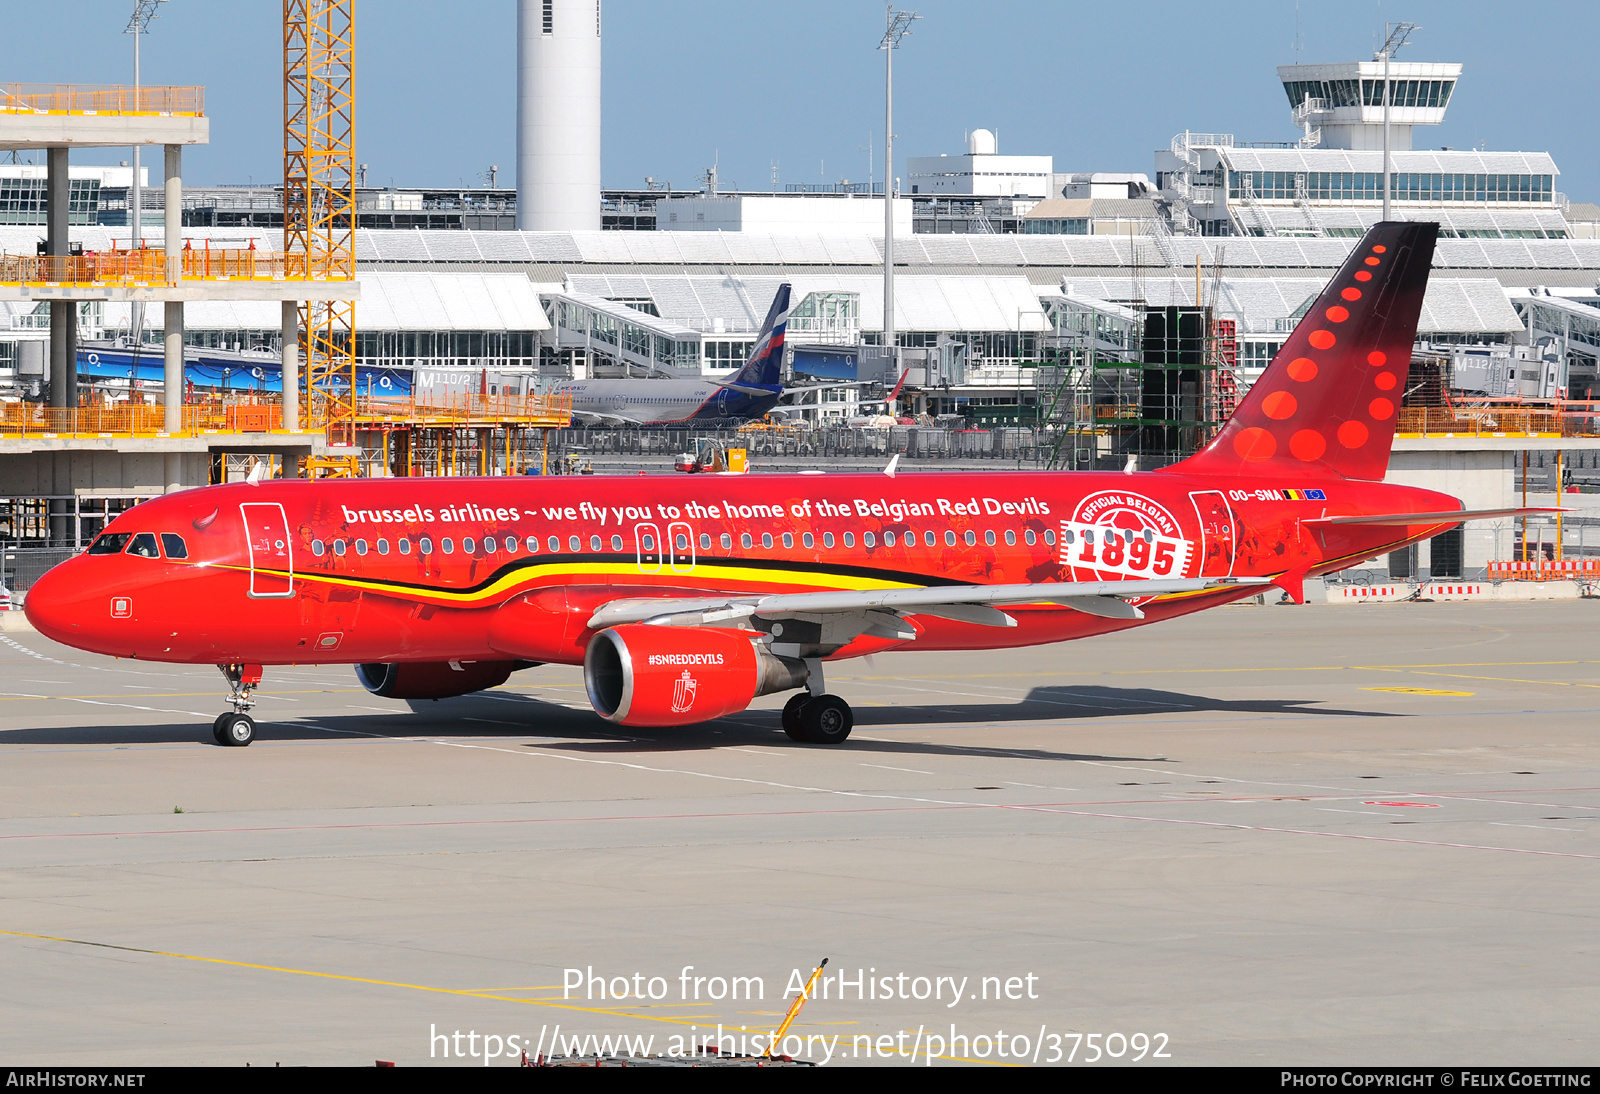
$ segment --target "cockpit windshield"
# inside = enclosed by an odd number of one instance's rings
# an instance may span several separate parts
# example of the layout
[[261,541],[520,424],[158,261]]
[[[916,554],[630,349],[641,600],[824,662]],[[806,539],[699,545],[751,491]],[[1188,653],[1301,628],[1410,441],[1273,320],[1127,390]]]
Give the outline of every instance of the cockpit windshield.
[[128,543],[133,537],[132,533],[107,533],[100,536],[92,543],[87,552],[91,555],[105,555],[120,554],[126,547]]
[[160,558],[160,553],[154,533],[136,533],[127,550],[127,554],[148,558]]

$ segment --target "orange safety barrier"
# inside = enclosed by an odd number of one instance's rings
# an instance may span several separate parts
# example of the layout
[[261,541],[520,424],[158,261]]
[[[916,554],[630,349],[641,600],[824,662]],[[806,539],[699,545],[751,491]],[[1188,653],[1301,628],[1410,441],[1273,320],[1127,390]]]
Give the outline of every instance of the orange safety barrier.
[[121,85],[8,83],[0,86],[0,112],[64,114],[141,114],[183,116],[204,116],[204,86],[159,86],[135,88]]
[[423,426],[478,425],[487,427],[502,423],[556,427],[571,424],[571,395],[550,393],[524,396],[462,394],[451,396],[432,395],[425,400],[400,397],[361,397],[357,399],[356,418],[358,425]]
[[[151,248],[88,253],[68,256],[0,255],[0,284],[32,285],[147,284],[167,281],[165,252]],[[189,280],[306,280],[306,256],[266,253],[251,249],[198,249],[185,249],[180,256],[181,277]]]
[[1488,563],[1488,577],[1498,580],[1572,580],[1600,576],[1600,559],[1566,559],[1562,560],[1494,561]]
[[[557,428],[571,424],[571,396],[537,394],[526,396],[461,395],[424,401],[406,398],[359,398],[356,419],[358,428],[436,427],[489,428],[505,425]],[[108,407],[100,405],[61,409],[29,403],[0,403],[0,440],[27,437],[113,437],[148,436],[164,433],[164,408],[160,404],[140,405],[121,403]],[[184,405],[182,434],[272,432],[282,430],[282,402],[275,398],[252,397],[210,400]]]
[[[161,405],[139,405],[89,406],[61,409],[26,403],[0,403],[0,438],[110,437],[154,436],[165,432],[165,410]],[[257,400],[231,401],[188,405],[183,408],[182,434],[278,431],[282,428],[281,405]]]
[[1399,411],[1396,429],[1398,435],[1424,435],[1487,436],[1536,434],[1553,436],[1570,435],[1588,432],[1557,408],[1505,405],[1473,409],[1456,407],[1406,407]]

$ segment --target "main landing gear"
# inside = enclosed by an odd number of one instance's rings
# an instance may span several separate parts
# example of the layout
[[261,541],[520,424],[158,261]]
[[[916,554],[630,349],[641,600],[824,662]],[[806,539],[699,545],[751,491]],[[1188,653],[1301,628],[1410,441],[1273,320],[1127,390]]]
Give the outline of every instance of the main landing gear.
[[847,739],[853,727],[853,713],[848,703],[840,697],[823,693],[823,683],[820,659],[807,659],[811,690],[792,696],[783,708],[782,725],[787,735],[797,742],[832,745],[841,743]]
[[262,665],[218,665],[230,685],[229,702],[235,709],[219,716],[213,723],[213,736],[220,746],[247,747],[255,739],[256,725],[247,712],[254,706],[253,691],[261,682],[263,673]]

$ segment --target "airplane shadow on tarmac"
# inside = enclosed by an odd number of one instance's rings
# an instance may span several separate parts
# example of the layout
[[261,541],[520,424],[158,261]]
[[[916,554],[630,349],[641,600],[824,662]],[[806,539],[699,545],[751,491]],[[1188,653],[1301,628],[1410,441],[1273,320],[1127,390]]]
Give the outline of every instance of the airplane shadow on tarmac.
[[[765,745],[789,748],[832,747],[799,745],[785,737],[777,709],[756,709],[706,723],[683,727],[647,728],[610,725],[587,709],[577,709],[506,690],[486,694],[410,704],[412,710],[314,716],[301,721],[279,721],[258,710],[258,743],[336,742],[398,738],[503,738],[529,748],[589,753],[693,752],[735,745]],[[991,729],[1031,721],[1101,719],[1112,728],[1118,719],[1147,716],[1227,713],[1346,718],[1405,717],[1391,712],[1327,708],[1310,699],[1224,701],[1201,695],[1137,688],[1047,686],[1033,689],[1023,700],[855,707],[855,723],[859,735],[936,725]],[[209,723],[196,721],[169,724],[73,726],[12,730],[0,734],[0,745],[60,745],[139,746],[187,743],[214,744]],[[864,740],[858,735],[843,747],[863,752],[966,755],[988,753],[1055,759],[1145,759],[1149,757],[1093,756],[998,747],[975,740],[970,745],[914,741]]]

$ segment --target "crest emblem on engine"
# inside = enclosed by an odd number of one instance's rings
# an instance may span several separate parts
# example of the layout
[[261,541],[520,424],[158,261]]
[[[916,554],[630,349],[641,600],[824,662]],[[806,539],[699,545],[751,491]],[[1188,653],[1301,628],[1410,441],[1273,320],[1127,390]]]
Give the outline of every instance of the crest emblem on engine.
[[674,684],[672,707],[672,713],[684,713],[690,710],[694,702],[697,684],[686,669]]

